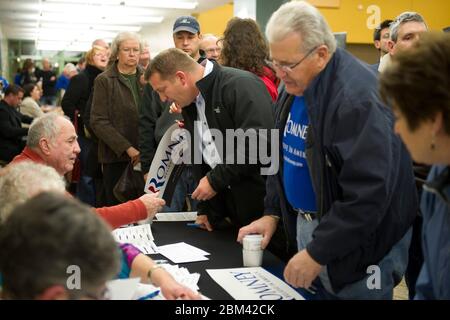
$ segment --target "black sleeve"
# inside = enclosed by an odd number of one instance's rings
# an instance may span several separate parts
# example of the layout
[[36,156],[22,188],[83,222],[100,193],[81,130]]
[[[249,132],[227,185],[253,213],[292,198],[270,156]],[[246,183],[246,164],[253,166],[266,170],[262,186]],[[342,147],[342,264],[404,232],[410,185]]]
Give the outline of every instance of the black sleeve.
[[277,178],[277,174],[273,175],[267,176],[266,183],[266,194],[264,200],[264,214],[267,215],[274,215],[281,216],[280,201],[280,200],[277,188],[275,187],[277,184],[276,180]]
[[12,138],[21,137],[27,135],[28,131],[28,128],[14,127],[11,123],[8,112],[5,110],[0,110],[0,135],[6,138]]
[[86,102],[84,110],[81,115],[83,120],[84,125],[86,129],[89,133],[92,139],[96,141],[98,140],[98,139],[95,134],[91,127],[90,122],[90,116],[93,98],[94,90],[93,88],[89,97]]
[[69,117],[72,122],[74,122],[74,118],[75,110],[83,108],[82,103],[82,99],[84,88],[83,78],[79,75],[75,75],[71,80],[62,100],[61,105],[65,115]]
[[[258,144],[253,144],[246,141],[245,152],[245,164],[228,164],[223,160],[224,164],[219,164],[207,174],[208,181],[216,192],[222,190],[228,186],[239,182],[241,177],[257,173],[260,173],[261,166],[259,152],[256,146],[266,143],[269,150],[270,146],[270,132],[274,125],[272,109],[272,100],[264,84],[259,78],[247,76],[248,77],[241,77],[225,85],[223,90],[225,107],[230,115],[234,124],[234,129],[241,129],[245,132],[249,129],[254,129],[258,140]],[[249,155],[249,151],[255,146],[257,151]],[[251,164],[250,159],[257,161],[255,164]],[[263,135],[261,129],[265,129],[266,133]],[[260,141],[263,137],[266,141]],[[253,159],[256,155],[257,159]],[[239,153],[238,150],[235,154]]]
[[158,145],[155,136],[155,130],[156,122],[160,114],[158,106],[158,103],[161,103],[159,98],[150,85],[146,84],[144,88],[144,93],[139,108],[139,146],[141,164],[143,173],[147,173],[150,167]]
[[21,121],[22,123],[31,124],[31,122],[32,122],[34,118],[23,114],[19,114],[21,115]]

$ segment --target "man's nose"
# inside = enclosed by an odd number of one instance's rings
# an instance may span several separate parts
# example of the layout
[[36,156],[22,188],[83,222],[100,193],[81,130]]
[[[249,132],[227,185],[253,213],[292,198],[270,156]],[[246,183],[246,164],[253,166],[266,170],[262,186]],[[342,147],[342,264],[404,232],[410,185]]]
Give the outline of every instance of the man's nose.
[[161,93],[159,93],[160,99],[162,102],[166,102],[167,100],[167,96]]
[[284,80],[287,76],[287,72],[281,68],[274,68],[276,73],[276,76],[281,79]]
[[74,150],[75,153],[78,154],[81,152],[81,149],[78,142],[76,142]]

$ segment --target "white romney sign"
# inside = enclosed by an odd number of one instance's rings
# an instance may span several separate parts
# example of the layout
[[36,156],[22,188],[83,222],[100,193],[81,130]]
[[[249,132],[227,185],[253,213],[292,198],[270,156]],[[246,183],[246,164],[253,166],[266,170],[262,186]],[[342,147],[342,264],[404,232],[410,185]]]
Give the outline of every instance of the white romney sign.
[[304,300],[304,297],[302,296],[286,283],[281,280],[264,269],[260,267],[253,267],[251,268],[215,269],[208,269],[206,270],[210,276],[236,300]]

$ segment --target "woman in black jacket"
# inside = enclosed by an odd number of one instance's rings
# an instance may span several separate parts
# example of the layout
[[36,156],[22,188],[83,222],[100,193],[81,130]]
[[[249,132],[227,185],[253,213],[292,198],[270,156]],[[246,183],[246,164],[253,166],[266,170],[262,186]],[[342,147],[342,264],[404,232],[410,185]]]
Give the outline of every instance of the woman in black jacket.
[[86,54],[87,67],[82,72],[72,78],[70,82],[61,104],[64,112],[72,121],[76,129],[81,150],[80,157],[80,176],[77,188],[77,197],[82,201],[92,206],[100,205],[95,196],[94,172],[98,165],[97,160],[97,145],[91,139],[85,130],[83,118],[85,109],[93,88],[94,81],[97,76],[105,70],[108,62],[108,54],[105,48],[98,46],[94,46]]

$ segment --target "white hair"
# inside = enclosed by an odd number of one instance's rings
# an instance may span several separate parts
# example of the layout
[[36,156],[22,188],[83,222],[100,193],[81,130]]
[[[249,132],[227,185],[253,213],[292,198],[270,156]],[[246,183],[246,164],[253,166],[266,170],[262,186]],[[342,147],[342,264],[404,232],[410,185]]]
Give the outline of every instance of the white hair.
[[76,66],[72,63],[67,63],[64,67],[63,71],[66,73],[69,73],[77,71]]
[[1,226],[16,206],[23,203],[35,195],[41,192],[48,191],[65,192],[65,182],[63,177],[59,175],[54,168],[41,164],[34,163],[29,161],[24,161],[17,163],[11,164],[2,170],[0,177],[0,224]]
[[416,22],[423,23],[428,30],[428,28],[425,22],[425,21],[421,15],[415,12],[403,12],[395,18],[395,20],[391,23],[389,28],[390,36],[391,40],[396,43],[398,39],[398,30],[401,25],[408,22]]
[[60,128],[57,124],[57,119],[61,116],[53,112],[44,115],[40,117],[34,119],[29,129],[27,140],[27,146],[30,148],[38,148],[40,139],[44,137],[51,141],[55,140],[59,132]]
[[270,43],[281,41],[291,34],[296,33],[300,35],[302,40],[302,44],[301,51],[306,52],[320,45],[326,45],[330,53],[334,53],[336,49],[336,40],[328,24],[320,12],[313,6],[303,1],[292,1],[281,6],[277,11],[273,13],[268,22],[266,28],[266,37]]
[[143,44],[141,40],[141,36],[139,34],[132,32],[125,31],[117,34],[117,35],[114,39],[111,45],[111,58],[116,59],[118,55],[119,50],[121,43],[127,40],[136,40],[139,44],[140,52],[144,51],[143,50]]

